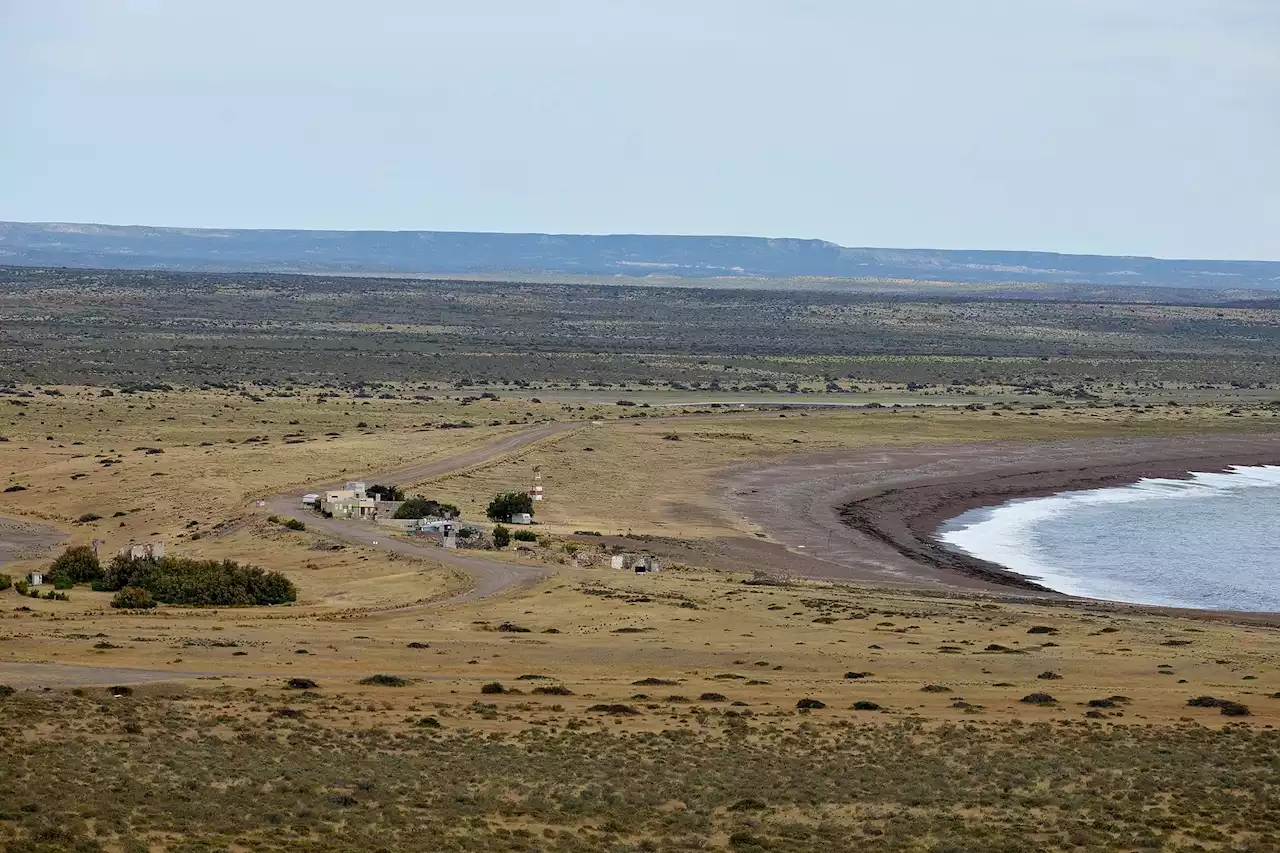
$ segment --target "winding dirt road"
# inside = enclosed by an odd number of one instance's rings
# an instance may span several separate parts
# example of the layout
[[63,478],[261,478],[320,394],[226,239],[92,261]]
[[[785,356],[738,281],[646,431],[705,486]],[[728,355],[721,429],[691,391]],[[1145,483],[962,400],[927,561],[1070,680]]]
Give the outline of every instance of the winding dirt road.
[[[309,529],[349,543],[407,556],[425,558],[464,570],[474,579],[474,585],[463,593],[425,605],[412,605],[379,613],[397,613],[409,608],[434,607],[465,603],[534,584],[548,574],[543,568],[508,563],[477,556],[470,556],[431,545],[423,545],[392,538],[391,530],[361,521],[324,518],[301,506],[302,490],[269,498],[266,505],[273,515],[303,521]],[[550,424],[497,438],[450,457],[418,463],[395,470],[365,475],[366,482],[410,483],[445,475],[484,464],[546,439],[582,428],[583,424],[574,422]],[[346,480],[312,486],[307,492],[319,492],[342,487]]]

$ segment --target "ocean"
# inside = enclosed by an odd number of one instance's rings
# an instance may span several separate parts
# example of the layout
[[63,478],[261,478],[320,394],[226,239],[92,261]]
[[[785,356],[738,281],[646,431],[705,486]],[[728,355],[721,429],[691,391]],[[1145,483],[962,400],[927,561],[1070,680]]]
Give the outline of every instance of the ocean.
[[1234,467],[1227,473],[1194,473],[1187,479],[1148,479],[1128,486],[1062,493],[1048,497],[1015,500],[1002,505],[969,511],[942,526],[938,537],[950,547],[1004,566],[1062,593],[1123,602],[1219,610],[1280,611],[1280,466]]

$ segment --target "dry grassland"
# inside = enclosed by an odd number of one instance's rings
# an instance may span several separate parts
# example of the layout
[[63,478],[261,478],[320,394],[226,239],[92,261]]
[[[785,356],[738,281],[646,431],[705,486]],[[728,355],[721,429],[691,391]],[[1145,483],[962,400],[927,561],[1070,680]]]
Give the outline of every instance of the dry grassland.
[[[301,589],[297,606],[211,610],[165,607],[143,614],[110,610],[106,594],[75,588],[68,603],[0,594],[0,682],[18,689],[0,694],[0,845],[11,851],[413,850],[560,851],[991,851],[1268,851],[1280,848],[1274,815],[1280,807],[1280,634],[1273,626],[1100,605],[1039,603],[1002,596],[950,596],[811,582],[755,584],[750,574],[692,565],[644,576],[568,564],[573,529],[648,532],[693,539],[741,532],[716,502],[713,472],[727,463],[793,452],[883,444],[1265,429],[1274,423],[1270,409],[1199,408],[1030,410],[711,413],[661,421],[603,406],[567,412],[556,404],[295,398],[252,399],[217,390],[101,396],[66,387],[59,396],[37,394],[0,416],[0,476],[28,490],[3,494],[0,514],[59,527],[75,542],[103,539],[108,552],[132,540],[163,539],[173,554],[232,558],[284,571]],[[493,491],[525,487],[533,465],[541,465],[549,499],[537,509],[547,541],[501,558],[546,566],[549,578],[521,592],[444,608],[430,602],[464,586],[466,578],[429,560],[399,557],[270,524],[253,502],[261,496],[452,454],[540,419],[576,417],[583,428],[473,470],[420,485],[429,496],[456,501],[474,519]],[[1186,704],[1200,695],[1248,706],[1248,717]],[[11,562],[11,573],[46,564],[47,557]],[[474,430],[427,427],[470,419]]]

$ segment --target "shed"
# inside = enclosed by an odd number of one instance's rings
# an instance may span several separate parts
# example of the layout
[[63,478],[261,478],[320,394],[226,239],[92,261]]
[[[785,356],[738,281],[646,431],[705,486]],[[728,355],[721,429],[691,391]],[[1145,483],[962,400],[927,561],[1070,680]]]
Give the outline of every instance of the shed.
[[38,571],[32,571],[27,576],[28,583],[32,586],[39,586],[43,584],[43,574]]
[[510,524],[528,525],[533,523],[532,515],[529,513],[516,513],[511,516]]

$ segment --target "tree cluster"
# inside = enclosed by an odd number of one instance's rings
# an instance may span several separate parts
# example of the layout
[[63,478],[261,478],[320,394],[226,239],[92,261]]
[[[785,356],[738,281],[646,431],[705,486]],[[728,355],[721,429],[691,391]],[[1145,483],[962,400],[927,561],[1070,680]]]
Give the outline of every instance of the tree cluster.
[[298,595],[295,585],[280,572],[267,572],[258,566],[242,565],[230,560],[222,561],[167,557],[156,559],[117,555],[107,567],[100,586],[107,591],[119,591],[129,587],[145,590],[156,600],[164,603],[203,606],[236,606],[281,604],[295,601]]
[[426,498],[420,494],[410,498],[406,499],[393,515],[394,519],[455,518],[460,514],[459,508],[455,505]]
[[91,583],[102,579],[104,573],[97,554],[89,545],[68,546],[54,561],[47,572],[51,581],[59,588],[67,588],[76,584]]
[[531,496],[522,492],[509,492],[495,496],[486,509],[486,516],[492,521],[510,523],[514,515],[522,513],[533,514],[533,501]]

